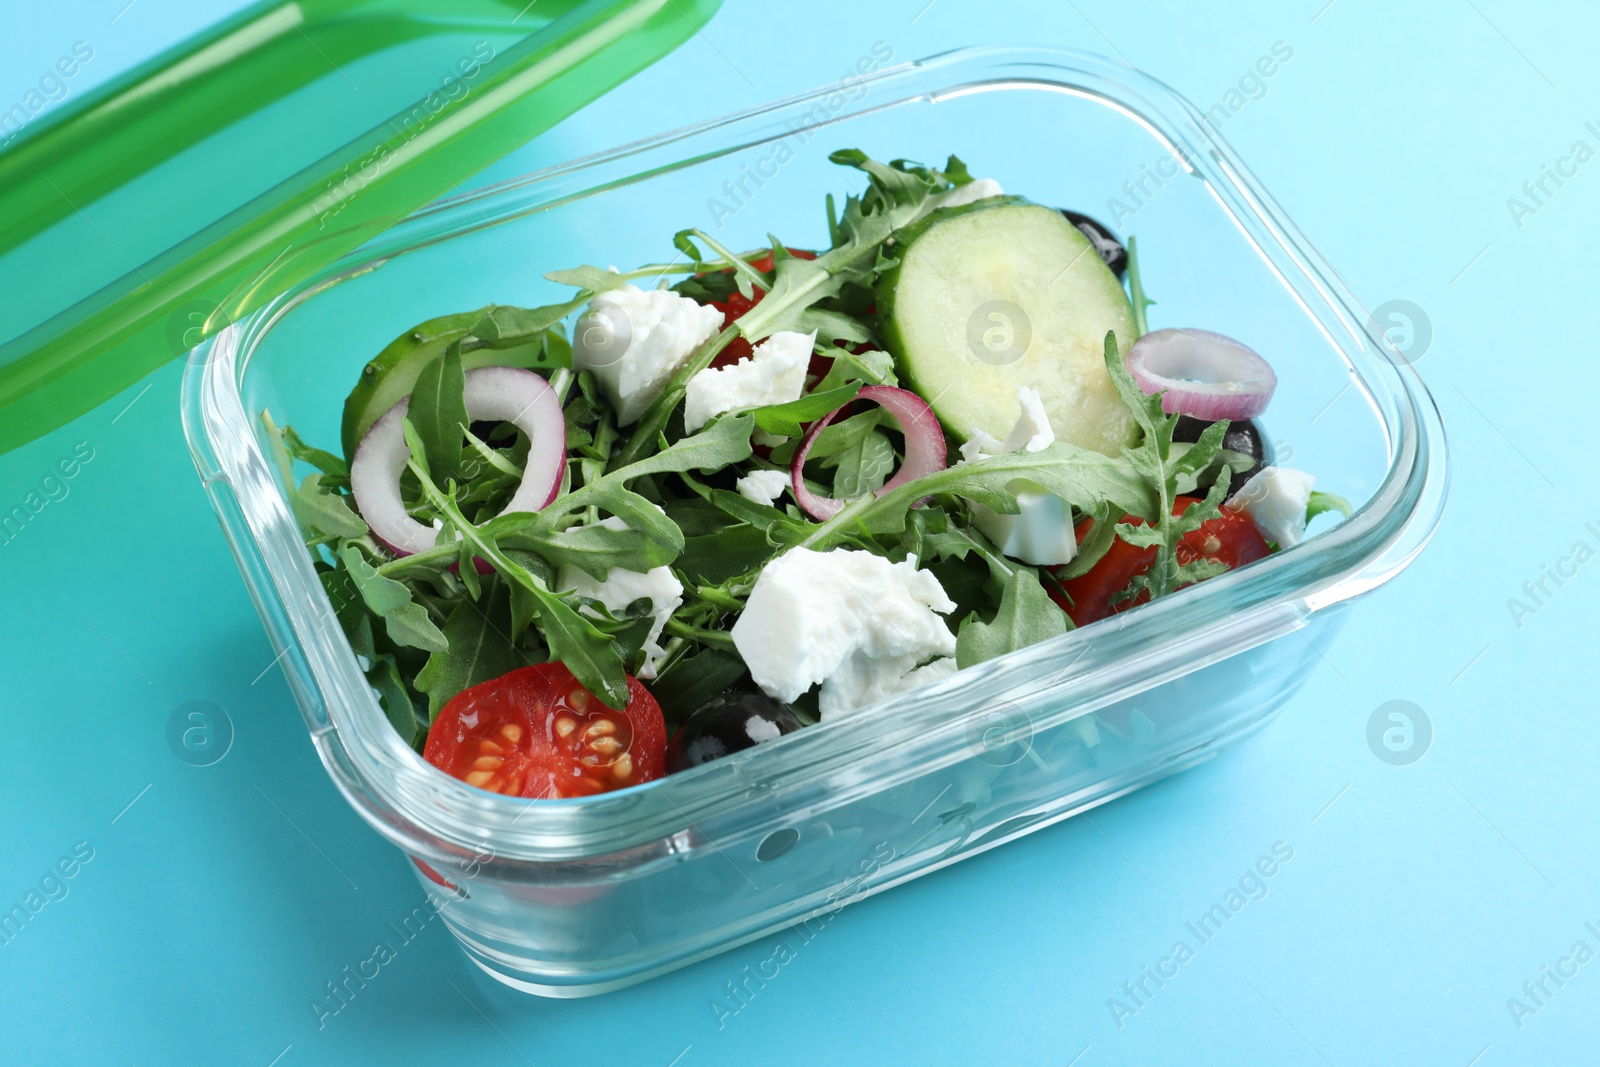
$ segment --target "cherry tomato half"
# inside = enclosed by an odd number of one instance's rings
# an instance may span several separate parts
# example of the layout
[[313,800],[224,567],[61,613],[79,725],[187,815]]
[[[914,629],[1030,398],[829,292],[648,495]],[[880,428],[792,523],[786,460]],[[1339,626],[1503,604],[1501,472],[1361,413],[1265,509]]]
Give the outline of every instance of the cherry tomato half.
[[[1085,574],[1061,583],[1070,601],[1064,600],[1053,588],[1048,591],[1078,627],[1083,626],[1149,600],[1148,591],[1137,598],[1111,604],[1112,599],[1153,564],[1158,549],[1135,547],[1118,538],[1101,560]],[[1232,569],[1269,555],[1268,546],[1247,514],[1224,507],[1221,514],[1180,539],[1176,549],[1177,561],[1182,564],[1206,557]],[[1180,496],[1174,501],[1173,514],[1178,515],[1189,505],[1198,501],[1193,497]],[[1077,525],[1076,537],[1081,544],[1091,525],[1086,519]],[[1143,520],[1135,518],[1130,520],[1143,526]]]
[[662,711],[638,679],[628,676],[629,703],[621,712],[609,708],[582,686],[562,663],[547,663],[521,668],[462,692],[445,705],[430,728],[423,758],[440,769],[476,787],[513,796],[541,799],[589,796],[658,779],[665,773],[666,732]]

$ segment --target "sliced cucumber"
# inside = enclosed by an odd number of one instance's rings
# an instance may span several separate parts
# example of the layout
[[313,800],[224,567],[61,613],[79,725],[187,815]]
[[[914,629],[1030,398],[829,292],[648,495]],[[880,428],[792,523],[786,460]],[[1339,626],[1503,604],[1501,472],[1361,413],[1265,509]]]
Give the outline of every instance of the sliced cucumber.
[[961,440],[981,431],[1003,440],[1019,417],[1018,386],[1038,389],[1057,439],[1111,455],[1137,438],[1136,424],[1117,395],[1104,366],[1104,336],[1113,330],[1123,352],[1135,340],[1131,307],[1124,289],[1085,236],[1057,211],[1013,197],[997,197],[934,213],[907,232],[897,266],[883,276],[877,298],[888,346],[914,389],[927,399],[946,427]]
[[[472,328],[483,319],[486,309],[433,318],[412,328],[386,346],[379,355],[363,366],[360,380],[347,397],[342,414],[341,439],[346,457],[352,457],[356,446],[375,420],[412,392],[422,368],[448,348],[451,343],[470,337]],[[463,352],[462,361],[465,371],[484,366],[538,367],[547,364],[543,342],[537,342],[505,349],[475,348]]]

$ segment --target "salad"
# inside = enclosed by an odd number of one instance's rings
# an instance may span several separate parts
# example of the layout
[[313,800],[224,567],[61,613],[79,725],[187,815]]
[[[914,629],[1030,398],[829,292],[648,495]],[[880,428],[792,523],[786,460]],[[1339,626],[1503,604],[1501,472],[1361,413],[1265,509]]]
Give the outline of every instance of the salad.
[[582,266],[547,275],[575,290],[570,300],[536,309],[497,305],[422,322],[365,364],[344,405],[339,454],[316,447],[262,413],[269,443],[321,580],[364,674],[398,734],[439,769],[488,792],[533,799],[582,797],[655,780],[874,704],[1293,546],[1316,515],[1350,505],[1313,489],[1313,475],[1279,466],[1257,422],[1277,384],[1271,365],[1243,343],[1200,328],[1149,329],[1136,240],[1122,242],[1094,219],[1008,194],[952,156],[942,169],[845,150],[829,157],[866,179],[865,193],[825,201],[825,241],[736,252],[696,228],[674,235],[678,259],[625,271]]

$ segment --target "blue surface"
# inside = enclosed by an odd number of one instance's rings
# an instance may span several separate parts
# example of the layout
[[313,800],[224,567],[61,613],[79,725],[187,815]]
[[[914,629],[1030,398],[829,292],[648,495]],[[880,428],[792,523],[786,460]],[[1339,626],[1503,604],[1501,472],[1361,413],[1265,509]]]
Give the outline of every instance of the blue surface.
[[[1435,543],[1401,579],[1358,605],[1322,669],[1275,723],[1227,757],[1095,812],[847,909],[736,1014],[718,1021],[712,998],[773,951],[771,938],[622,993],[569,1004],[522,997],[478,975],[437,923],[404,947],[389,928],[422,900],[402,857],[358,820],[323,775],[189,464],[178,425],[175,366],[54,435],[0,459],[0,511],[20,502],[81,441],[94,453],[18,538],[0,548],[1,809],[0,909],[53,896],[0,951],[0,1062],[85,1064],[630,1063],[1078,1063],[1476,1064],[1590,1062],[1600,1031],[1600,911],[1593,669],[1600,568],[1584,565],[1532,601],[1522,587],[1600,546],[1600,506],[1590,500],[1596,362],[1584,318],[1599,281],[1600,163],[1588,163],[1518,224],[1506,201],[1593,133],[1599,12],[1574,2],[1533,6],[1495,0],[1398,6],[1367,0],[1235,3],[1226,14],[1189,4],[907,2],[774,5],[732,0],[701,38],[483,177],[495,179],[835,79],[878,39],[905,59],[976,41],[1057,43],[1121,54],[1208,107],[1281,39],[1295,54],[1223,130],[1369,307],[1397,298],[1425,308],[1433,340],[1420,365],[1450,423],[1456,470],[1452,504]],[[94,0],[13,10],[0,49],[0,101],[8,105],[76,39],[98,50],[75,91],[141,59],[231,7],[173,0]],[[236,734],[222,760],[201,768],[178,761],[166,742],[170,716],[190,700],[224,707]],[[1414,701],[1432,721],[1431,747],[1417,763],[1393,766],[1368,748],[1368,717],[1394,699]],[[1294,854],[1218,935],[1198,946],[1185,929],[1276,846]],[[398,957],[320,1029],[311,1002],[384,939]],[[1195,950],[1172,977],[1135,999],[1124,991],[1184,939]]]

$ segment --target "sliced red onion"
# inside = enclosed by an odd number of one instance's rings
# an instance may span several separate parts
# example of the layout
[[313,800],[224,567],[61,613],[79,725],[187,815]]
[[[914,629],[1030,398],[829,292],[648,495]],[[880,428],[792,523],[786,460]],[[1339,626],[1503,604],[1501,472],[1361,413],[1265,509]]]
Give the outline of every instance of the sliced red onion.
[[1125,359],[1128,371],[1146,394],[1162,393],[1162,410],[1168,414],[1181,414],[1205,421],[1249,419],[1263,413],[1278,383],[1271,367],[1260,355],[1236,340],[1207,330],[1167,328],[1143,335],[1130,349]]
[[[875,492],[878,496],[916,479],[946,468],[946,443],[940,423],[927,403],[916,393],[890,386],[868,386],[859,391],[858,399],[877,402],[895,418],[905,437],[906,458],[897,473]],[[793,491],[802,509],[814,518],[824,521],[839,513],[848,502],[818,495],[806,486],[803,476],[804,463],[815,439],[850,404],[846,404],[813,423],[792,461],[791,472]]]
[[[465,373],[464,406],[472,421],[509,421],[528,435],[530,447],[522,482],[505,509],[506,513],[539,511],[557,496],[566,456],[564,415],[558,398],[544,377],[525,369],[495,366],[470,370]],[[411,457],[402,426],[409,406],[409,395],[377,419],[358,445],[351,464],[350,481],[357,508],[375,536],[402,557],[435,547],[439,530],[422,525],[408,514],[400,493],[400,479]]]

